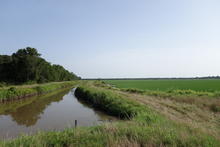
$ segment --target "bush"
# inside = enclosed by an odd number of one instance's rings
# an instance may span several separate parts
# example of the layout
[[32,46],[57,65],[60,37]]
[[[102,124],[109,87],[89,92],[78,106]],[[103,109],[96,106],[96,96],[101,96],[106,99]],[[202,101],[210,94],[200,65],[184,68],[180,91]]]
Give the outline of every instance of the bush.
[[11,87],[7,90],[12,92],[15,93],[16,92],[16,88],[15,87]]

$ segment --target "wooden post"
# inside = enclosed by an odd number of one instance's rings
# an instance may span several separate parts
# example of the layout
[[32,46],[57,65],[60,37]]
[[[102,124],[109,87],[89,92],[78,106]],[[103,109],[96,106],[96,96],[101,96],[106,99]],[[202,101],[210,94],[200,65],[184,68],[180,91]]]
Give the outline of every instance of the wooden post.
[[77,126],[77,120],[75,120],[75,129]]

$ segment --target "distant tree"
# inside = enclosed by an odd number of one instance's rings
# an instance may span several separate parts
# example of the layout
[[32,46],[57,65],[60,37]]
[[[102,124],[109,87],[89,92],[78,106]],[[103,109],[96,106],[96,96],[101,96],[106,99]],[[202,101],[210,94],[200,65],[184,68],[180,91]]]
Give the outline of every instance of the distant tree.
[[12,54],[12,56],[2,55],[0,55],[0,82],[5,81],[3,82],[24,83],[30,81],[34,81],[40,83],[54,81],[62,81],[79,79],[76,75],[66,70],[66,69],[59,65],[52,65],[44,59],[40,57],[42,55],[34,48],[28,47],[23,49],[19,49],[17,52]]
[[7,81],[9,78],[10,66],[10,62],[11,64],[12,60],[11,56],[4,55],[0,55],[0,81]]
[[0,66],[1,64],[10,63],[12,60],[11,56],[5,55],[0,55]]
[[29,47],[27,47],[26,50],[28,54],[28,55],[35,56],[40,56],[42,55],[38,53],[37,49]]

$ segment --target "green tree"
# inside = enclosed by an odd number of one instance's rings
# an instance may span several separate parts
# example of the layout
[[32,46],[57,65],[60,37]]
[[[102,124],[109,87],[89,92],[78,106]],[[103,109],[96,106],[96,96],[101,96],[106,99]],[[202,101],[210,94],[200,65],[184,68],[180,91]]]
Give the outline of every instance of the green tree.
[[28,47],[23,49],[19,49],[17,52],[12,54],[12,56],[2,55],[0,55],[0,81],[18,83],[23,83],[31,81],[36,82],[43,83],[41,82],[60,81],[74,80],[79,79],[75,74],[68,71],[60,65],[53,65],[48,62],[44,59],[40,57],[42,55],[34,48]]

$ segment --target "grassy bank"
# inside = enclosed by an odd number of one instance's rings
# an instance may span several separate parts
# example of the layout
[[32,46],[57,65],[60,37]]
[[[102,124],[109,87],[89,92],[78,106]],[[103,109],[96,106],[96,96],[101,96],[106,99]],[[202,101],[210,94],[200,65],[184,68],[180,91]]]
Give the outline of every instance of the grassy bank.
[[142,106],[132,101],[127,100],[126,98],[118,94],[108,90],[89,87],[87,86],[83,86],[85,87],[78,87],[75,92],[75,94],[78,98],[88,102],[88,103],[93,105],[93,107],[100,109],[105,112],[118,117],[125,119],[131,119],[142,113],[147,112],[149,111],[149,115],[147,119],[152,120],[156,118],[152,115],[151,117],[150,114],[154,114],[146,107]]
[[54,91],[55,90],[70,87],[76,84],[76,82],[74,81],[69,81],[67,82],[61,82],[42,84],[22,86],[13,86],[5,87],[0,89],[0,102],[9,101],[10,101],[27,97],[31,96],[38,95]]
[[197,129],[193,129],[185,125],[174,122],[157,113],[151,109],[133,100],[129,99],[124,95],[108,89],[92,86],[88,86],[84,85],[77,89],[76,94],[79,98],[104,111],[108,113],[126,119],[122,122],[116,122],[112,123],[104,124],[100,126],[90,127],[80,127],[75,129],[71,128],[64,131],[58,132],[54,132],[40,133],[36,135],[32,136],[25,136],[18,138],[14,140],[4,141],[0,142],[0,146],[12,147],[13,146],[180,146],[184,147],[193,146],[216,147],[220,146],[220,141],[211,135],[208,135],[201,131]]

